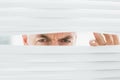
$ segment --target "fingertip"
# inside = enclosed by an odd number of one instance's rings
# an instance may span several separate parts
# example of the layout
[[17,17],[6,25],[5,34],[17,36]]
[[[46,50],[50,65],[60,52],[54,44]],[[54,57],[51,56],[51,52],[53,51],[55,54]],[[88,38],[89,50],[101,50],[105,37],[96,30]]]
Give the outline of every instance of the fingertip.
[[100,35],[102,34],[94,32],[93,34],[97,40],[98,39],[102,36]]
[[90,46],[98,46],[98,43],[94,40],[90,40],[89,42]]

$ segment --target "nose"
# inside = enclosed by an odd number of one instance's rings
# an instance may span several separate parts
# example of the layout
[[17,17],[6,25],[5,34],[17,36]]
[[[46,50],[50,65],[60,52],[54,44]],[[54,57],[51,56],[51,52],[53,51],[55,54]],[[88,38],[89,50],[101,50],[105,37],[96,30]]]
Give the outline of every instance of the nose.
[[53,42],[49,45],[56,46],[60,45],[59,44],[59,42],[57,41],[51,41]]

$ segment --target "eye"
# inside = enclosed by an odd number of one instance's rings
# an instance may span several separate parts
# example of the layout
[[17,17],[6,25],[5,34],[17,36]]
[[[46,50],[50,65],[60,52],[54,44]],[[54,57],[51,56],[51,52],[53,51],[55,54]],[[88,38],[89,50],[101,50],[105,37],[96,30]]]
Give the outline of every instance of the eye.
[[40,39],[39,38],[38,42],[48,42],[48,40],[44,38]]
[[60,42],[65,43],[70,43],[72,41],[68,39],[63,39],[61,40],[60,41]]

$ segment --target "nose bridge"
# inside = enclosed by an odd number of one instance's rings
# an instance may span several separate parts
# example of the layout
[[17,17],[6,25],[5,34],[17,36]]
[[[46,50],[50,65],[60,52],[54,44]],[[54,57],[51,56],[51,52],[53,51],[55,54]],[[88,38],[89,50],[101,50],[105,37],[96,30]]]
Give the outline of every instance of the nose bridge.
[[53,42],[51,45],[55,46],[60,45],[56,42]]
[[58,38],[57,36],[53,36],[52,43],[50,44],[56,46],[59,45]]

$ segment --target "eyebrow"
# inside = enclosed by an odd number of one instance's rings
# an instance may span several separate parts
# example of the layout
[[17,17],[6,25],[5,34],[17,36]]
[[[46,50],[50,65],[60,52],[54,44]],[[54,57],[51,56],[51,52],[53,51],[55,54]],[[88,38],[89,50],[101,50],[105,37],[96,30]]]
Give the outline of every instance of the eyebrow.
[[39,34],[41,35],[38,35],[38,37],[47,38],[45,39],[51,40],[49,37],[43,34]]
[[[43,34],[40,34],[36,36],[41,37],[48,39],[49,40],[51,40],[49,37]],[[73,37],[70,35],[67,36],[60,39],[59,40],[67,39],[71,39]]]
[[71,39],[73,37],[69,35],[70,36],[67,36],[63,38],[59,39],[61,40],[66,39]]

